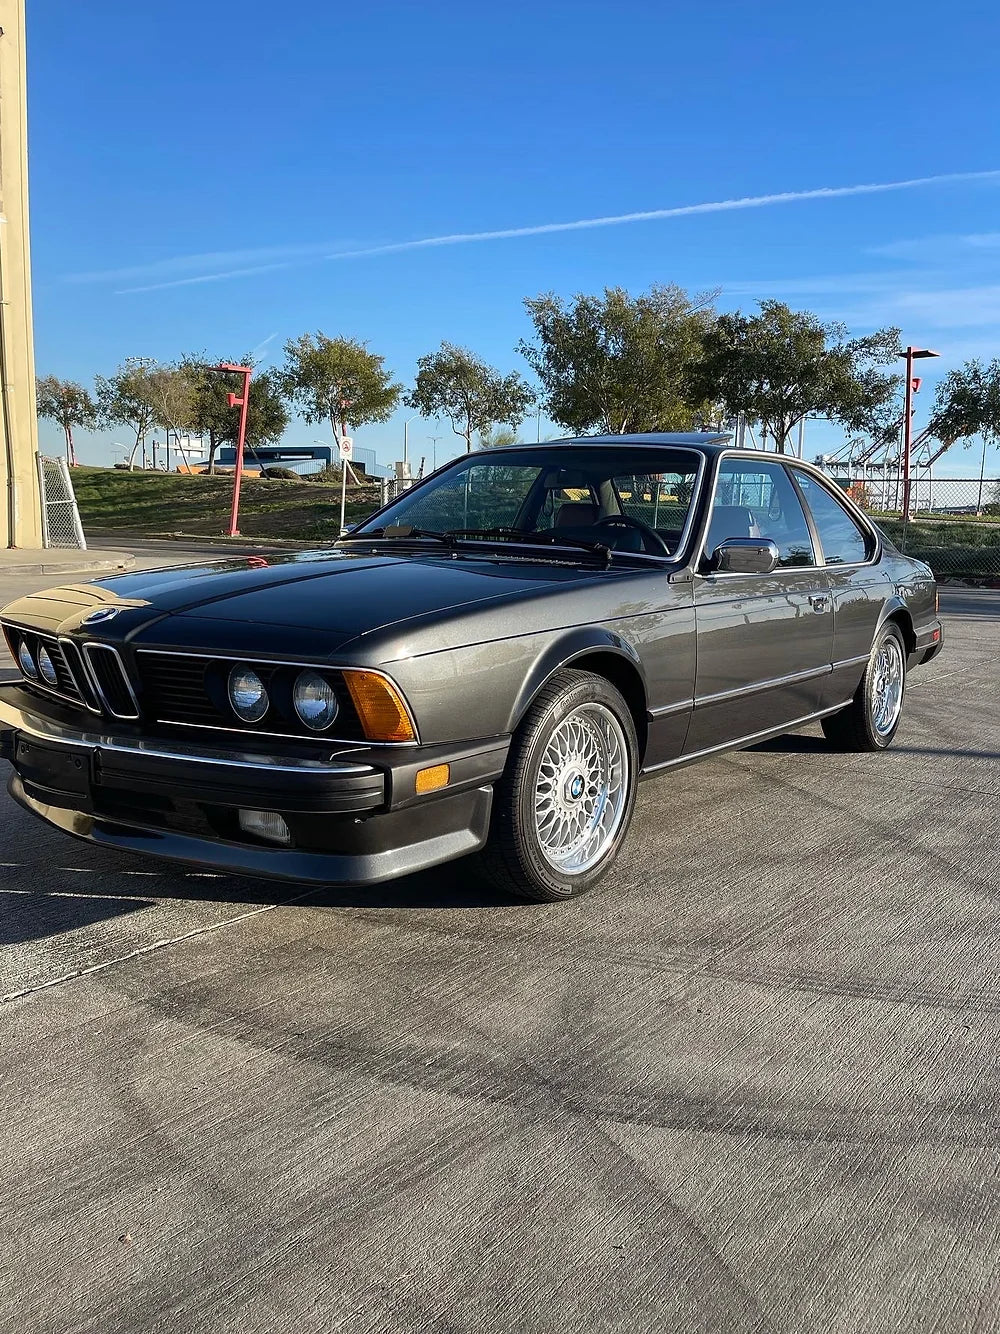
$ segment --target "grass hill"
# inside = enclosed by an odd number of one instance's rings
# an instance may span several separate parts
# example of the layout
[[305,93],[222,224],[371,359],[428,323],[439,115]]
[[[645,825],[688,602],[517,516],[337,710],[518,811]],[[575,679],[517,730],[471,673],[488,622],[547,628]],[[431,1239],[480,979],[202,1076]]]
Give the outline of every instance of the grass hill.
[[[115,532],[151,535],[178,532],[201,536],[218,536],[228,528],[233,486],[233,475],[188,475],[78,466],[71,473],[85,531]],[[301,481],[244,478],[241,489],[239,530],[245,537],[290,539],[308,541],[336,538],[340,526],[340,490],[338,485]],[[378,507],[378,488],[348,488],[347,522],[358,521]]]

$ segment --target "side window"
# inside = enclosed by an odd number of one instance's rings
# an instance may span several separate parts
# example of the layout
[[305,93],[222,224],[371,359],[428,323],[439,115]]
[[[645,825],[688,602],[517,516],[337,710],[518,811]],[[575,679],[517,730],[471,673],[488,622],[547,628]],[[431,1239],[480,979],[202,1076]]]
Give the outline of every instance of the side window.
[[774,541],[779,551],[779,564],[784,567],[811,566],[816,562],[806,517],[794,487],[783,465],[726,457],[721,464],[706,546],[707,555],[728,538],[760,537]]
[[827,565],[849,564],[866,561],[870,553],[869,541],[854,519],[828,490],[808,474],[796,470],[795,477],[804,495],[817,529]]

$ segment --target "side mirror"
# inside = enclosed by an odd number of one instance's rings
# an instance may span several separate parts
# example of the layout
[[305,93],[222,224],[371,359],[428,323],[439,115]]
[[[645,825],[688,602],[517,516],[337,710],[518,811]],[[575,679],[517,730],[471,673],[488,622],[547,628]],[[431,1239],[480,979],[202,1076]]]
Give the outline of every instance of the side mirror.
[[732,538],[719,545],[711,554],[709,568],[714,573],[753,574],[769,574],[777,568],[780,557],[778,549],[773,541],[761,538]]

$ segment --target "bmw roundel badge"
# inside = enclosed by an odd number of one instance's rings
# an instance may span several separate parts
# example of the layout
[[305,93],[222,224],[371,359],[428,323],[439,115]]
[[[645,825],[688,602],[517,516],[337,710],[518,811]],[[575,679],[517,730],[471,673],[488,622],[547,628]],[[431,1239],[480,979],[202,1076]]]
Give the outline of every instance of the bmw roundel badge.
[[87,614],[80,623],[84,626],[89,626],[105,622],[115,618],[118,614],[118,609],[114,607],[102,607],[94,610]]

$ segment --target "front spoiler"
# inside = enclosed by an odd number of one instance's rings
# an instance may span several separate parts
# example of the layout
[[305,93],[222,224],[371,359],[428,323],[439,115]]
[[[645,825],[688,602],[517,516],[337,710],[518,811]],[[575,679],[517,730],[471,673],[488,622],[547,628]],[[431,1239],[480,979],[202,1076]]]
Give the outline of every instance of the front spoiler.
[[[59,718],[41,712],[35,699],[16,686],[0,688],[0,754],[15,767],[8,790],[18,804],[62,831],[95,844],[218,870],[298,882],[354,885],[376,883],[444,862],[484,846],[489,827],[493,781],[504,771],[509,737],[474,743],[400,748],[362,747],[329,756],[225,750],[126,733],[83,730],[63,712]],[[241,833],[236,818],[240,809],[281,813],[292,833],[292,846],[278,846]],[[450,764],[451,783],[431,795],[418,795],[414,782],[420,767]],[[177,818],[184,811],[196,813],[192,821]]]
[[359,886],[379,883],[441,864],[482,848],[488,835],[493,787],[484,787],[433,803],[438,808],[449,806],[447,824],[451,827],[425,838],[367,851],[336,853],[265,847],[198,837],[111,820],[39,801],[27,794],[19,777],[14,773],[7,789],[17,804],[64,832],[99,847],[165,859],[182,865],[301,884]]

